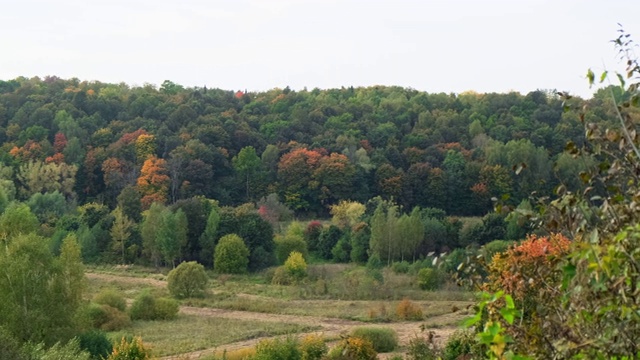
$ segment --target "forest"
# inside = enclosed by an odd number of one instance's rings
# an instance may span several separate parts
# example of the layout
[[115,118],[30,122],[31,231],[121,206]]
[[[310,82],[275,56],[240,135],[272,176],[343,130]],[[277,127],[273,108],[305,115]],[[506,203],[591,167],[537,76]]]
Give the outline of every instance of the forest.
[[[386,266],[397,273],[417,273],[421,290],[438,290],[458,270],[474,267],[472,257],[486,261],[485,270],[461,276],[460,284],[473,282],[477,275],[488,281],[481,289],[495,293],[481,302],[476,322],[487,308],[498,307],[491,315],[502,314],[503,320],[483,320],[493,335],[483,342],[498,359],[506,358],[504,332],[538,340],[549,323],[541,323],[526,296],[545,292],[536,286],[521,288],[526,277],[509,272],[518,267],[560,282],[546,255],[566,255],[569,247],[567,237],[580,238],[599,226],[614,235],[634,218],[635,209],[626,202],[635,185],[617,186],[628,172],[615,154],[635,142],[619,132],[599,132],[637,116],[636,109],[628,105],[623,119],[617,106],[630,98],[625,86],[599,89],[591,99],[578,99],[562,92],[537,90],[527,94],[427,93],[407,88],[385,86],[295,91],[288,88],[257,92],[185,87],[167,80],[160,86],[133,86],[53,77],[0,80],[0,241],[6,243],[0,261],[8,269],[6,278],[0,279],[0,300],[11,305],[0,311],[0,338],[49,345],[69,339],[81,329],[75,312],[83,309],[82,266],[132,265],[171,270],[168,289],[175,298],[194,297],[171,288],[172,277],[187,267],[207,282],[205,270],[217,274],[251,274],[266,271],[274,285],[298,284],[307,274],[307,263],[367,264],[366,278],[379,286],[385,280],[380,269]],[[539,355],[557,352],[556,345],[512,347]],[[596,219],[613,210],[627,214],[604,225]],[[572,270],[571,281],[591,255],[584,249]],[[173,316],[178,312],[177,302],[161,298],[158,302]],[[39,304],[31,312],[19,299],[27,293]],[[511,327],[515,314],[528,319],[528,328]],[[618,150],[595,146],[594,139],[617,144]],[[32,287],[15,285],[17,279],[38,279]],[[62,316],[52,320],[44,314],[54,311]],[[555,318],[553,333],[564,331]],[[324,296],[333,291],[324,283]],[[363,294],[344,295],[359,299]]]

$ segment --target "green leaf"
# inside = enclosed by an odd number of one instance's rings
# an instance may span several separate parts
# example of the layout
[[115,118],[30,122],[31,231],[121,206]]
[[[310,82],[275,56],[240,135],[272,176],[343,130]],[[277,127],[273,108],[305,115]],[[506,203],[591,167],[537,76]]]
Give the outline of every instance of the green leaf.
[[605,82],[603,81],[607,78],[608,72],[609,71],[605,71],[601,74],[600,79],[600,83]]
[[512,296],[507,294],[506,296],[505,294],[505,301],[508,309],[515,309],[515,305],[512,297],[510,297]]
[[589,68],[586,76],[588,80],[590,88],[592,86],[594,82],[595,76],[594,72],[590,69]]
[[626,83],[622,75],[618,73],[616,74],[620,82],[620,85],[623,90],[624,90],[625,85]]

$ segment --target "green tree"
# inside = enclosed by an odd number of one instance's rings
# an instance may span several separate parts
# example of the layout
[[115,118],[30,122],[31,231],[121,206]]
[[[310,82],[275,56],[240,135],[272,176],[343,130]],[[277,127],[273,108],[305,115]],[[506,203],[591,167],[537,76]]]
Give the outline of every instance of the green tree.
[[12,202],[0,216],[0,239],[6,241],[18,235],[32,233],[37,231],[39,224],[38,218],[34,215],[26,204]]
[[175,267],[175,261],[181,257],[181,250],[186,243],[187,237],[187,225],[186,217],[180,208],[175,214],[169,209],[165,209],[162,215],[160,224],[156,236],[160,251],[166,263]]
[[213,206],[209,214],[206,222],[206,226],[204,231],[200,237],[200,259],[205,265],[209,266],[213,266],[213,255],[216,242],[217,238],[218,229],[220,222],[220,216],[218,211],[217,206]]
[[245,179],[246,197],[246,201],[251,201],[250,190],[250,181],[251,179],[259,168],[261,164],[261,161],[256,152],[255,148],[252,146],[248,146],[241,149],[237,156],[232,159],[233,166],[240,176]]
[[112,213],[114,220],[110,232],[112,240],[112,249],[115,251],[120,253],[122,264],[126,262],[125,256],[128,242],[130,239],[132,229],[134,224],[124,213],[121,207],[117,206]]
[[161,204],[157,203],[153,203],[149,209],[145,212],[143,221],[141,225],[142,247],[143,245],[142,252],[157,268],[160,264],[162,257],[160,246],[158,242],[158,233],[162,223],[163,213],[165,211],[165,207]]
[[222,237],[216,246],[214,254],[214,268],[217,273],[230,273],[234,274],[239,273],[245,273],[247,270],[249,262],[249,250],[242,238],[234,234],[230,234]]

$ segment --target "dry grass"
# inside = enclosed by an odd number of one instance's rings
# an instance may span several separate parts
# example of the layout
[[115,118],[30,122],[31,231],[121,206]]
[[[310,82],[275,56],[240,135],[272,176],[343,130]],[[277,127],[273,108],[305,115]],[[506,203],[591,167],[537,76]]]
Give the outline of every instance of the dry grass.
[[119,339],[123,336],[141,336],[145,343],[151,346],[155,356],[162,356],[185,353],[215,347],[229,343],[260,337],[290,334],[314,330],[317,328],[301,325],[272,322],[253,321],[219,318],[182,315],[177,319],[172,321],[137,321],[127,330],[109,333],[111,339]]

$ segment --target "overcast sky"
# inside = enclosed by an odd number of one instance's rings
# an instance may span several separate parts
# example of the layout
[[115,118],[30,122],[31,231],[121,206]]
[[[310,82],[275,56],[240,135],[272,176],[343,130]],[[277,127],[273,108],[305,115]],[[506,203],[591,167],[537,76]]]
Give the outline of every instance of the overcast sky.
[[89,1],[85,0],[0,1],[0,79],[53,75],[108,82],[125,82],[133,85],[160,84],[167,79],[186,86],[204,86],[235,90],[261,90],[289,86],[293,89],[380,85],[395,85],[433,92],[504,92],[515,90],[524,93],[537,89],[558,89],[585,96],[590,94],[584,75],[589,67],[600,73],[604,64],[610,69],[620,68],[610,40],[616,36],[618,22],[640,42],[640,0],[556,0],[552,1],[536,0],[385,1],[327,0],[222,0],[218,1],[166,0]]

